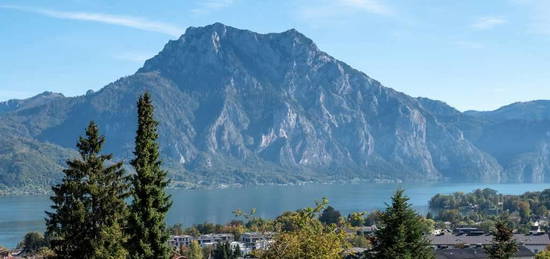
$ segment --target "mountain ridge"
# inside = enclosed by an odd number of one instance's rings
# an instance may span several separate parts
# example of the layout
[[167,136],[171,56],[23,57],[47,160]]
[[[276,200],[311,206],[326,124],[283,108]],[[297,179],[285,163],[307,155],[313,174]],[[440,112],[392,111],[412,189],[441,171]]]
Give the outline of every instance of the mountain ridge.
[[[413,181],[534,182],[547,182],[549,171],[547,139],[542,133],[549,127],[545,120],[527,126],[526,130],[539,132],[520,153],[509,149],[505,155],[498,153],[498,142],[488,132],[498,132],[500,137],[511,133],[501,129],[502,125],[471,112],[462,113],[442,102],[425,98],[414,98],[384,86],[374,79],[320,50],[311,39],[293,29],[280,33],[261,34],[216,23],[205,27],[190,27],[180,38],[168,42],[158,54],[147,60],[135,74],[121,78],[99,90],[82,96],[57,99],[36,106],[0,113],[0,133],[7,132],[24,138],[56,145],[64,149],[71,149],[88,120],[96,120],[107,137],[106,151],[115,153],[118,159],[128,160],[131,155],[135,128],[135,99],[146,90],[152,94],[159,122],[161,152],[175,182],[186,186],[238,184],[281,184],[294,182],[356,180],[387,182]],[[5,167],[0,167],[0,175],[8,173]]]

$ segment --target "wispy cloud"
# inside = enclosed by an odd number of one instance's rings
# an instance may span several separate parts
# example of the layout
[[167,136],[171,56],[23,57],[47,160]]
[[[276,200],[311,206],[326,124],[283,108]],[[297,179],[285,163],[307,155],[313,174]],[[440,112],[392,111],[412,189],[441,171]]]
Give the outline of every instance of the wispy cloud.
[[236,2],[236,0],[204,0],[200,2],[198,7],[191,10],[191,12],[195,13],[196,14],[201,14],[210,12],[210,11],[222,9],[228,7]]
[[178,26],[166,23],[154,21],[138,17],[115,15],[101,13],[79,12],[71,12],[29,7],[10,5],[0,5],[0,8],[6,9],[10,9],[33,13],[55,18],[86,21],[110,24],[128,27],[146,31],[156,32],[166,34],[173,36],[180,36],[184,30]]
[[473,28],[481,30],[485,30],[493,28],[499,25],[501,25],[507,23],[507,22],[508,21],[501,17],[481,17],[474,23],[472,25]]
[[392,13],[392,10],[387,6],[378,0],[336,0],[336,2],[339,2],[343,5],[354,8],[358,8],[375,14],[387,15]]

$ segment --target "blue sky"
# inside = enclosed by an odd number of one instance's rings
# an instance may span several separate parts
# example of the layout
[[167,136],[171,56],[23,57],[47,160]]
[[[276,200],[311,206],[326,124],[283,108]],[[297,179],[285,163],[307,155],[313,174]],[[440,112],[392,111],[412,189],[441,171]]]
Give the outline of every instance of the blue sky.
[[296,0],[164,0],[160,1],[140,0],[51,0],[1,0],[0,8],[0,100],[29,97],[46,90],[64,93],[69,96],[84,94],[89,89],[97,90],[120,77],[134,73],[146,59],[157,53],[168,40],[177,38],[189,26],[201,26],[217,22],[259,32],[279,32],[294,28],[313,39],[322,50],[364,72],[388,86],[413,96],[422,96],[444,101],[461,110],[475,109],[490,110],[513,102],[537,99],[550,99],[550,0]]

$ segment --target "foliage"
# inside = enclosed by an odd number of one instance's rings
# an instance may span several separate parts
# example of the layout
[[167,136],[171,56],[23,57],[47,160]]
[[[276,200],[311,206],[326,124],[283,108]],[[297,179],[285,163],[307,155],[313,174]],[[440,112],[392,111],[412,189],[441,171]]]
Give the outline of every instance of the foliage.
[[254,232],[263,232],[274,231],[273,226],[273,222],[270,220],[255,216],[256,212],[256,209],[252,209],[249,213],[245,212],[241,210],[237,210],[233,211],[233,214],[237,217],[243,217],[246,221],[245,225],[247,229],[248,229]]
[[371,247],[371,243],[369,239],[362,235],[352,235],[349,239],[348,237],[348,242],[350,243],[352,247],[369,248]]
[[86,130],[86,137],[80,137],[77,145],[81,158],[67,161],[68,168],[63,171],[65,175],[61,183],[52,188],[54,194],[51,198],[53,212],[47,212],[46,224],[47,228],[47,234],[52,249],[57,256],[65,258],[125,258],[127,253],[123,245],[125,236],[122,230],[126,209],[124,199],[127,193],[122,163],[116,163],[105,166],[111,159],[112,155],[100,155],[105,140],[94,123],[90,122]]
[[132,204],[130,205],[129,230],[128,252],[129,250],[132,258],[168,258],[170,255],[170,248],[167,242],[169,237],[165,224],[165,217],[171,205],[170,196],[164,191],[169,182],[167,179],[167,172],[161,169],[161,162],[159,156],[159,149],[157,141],[158,137],[157,130],[158,122],[153,119],[154,108],[149,94],[146,93],[138,99],[138,127],[135,142],[135,149],[134,153],[135,157],[131,162],[136,172],[132,180]]
[[430,209],[438,211],[436,220],[447,221],[457,224],[462,221],[469,221],[480,222],[490,219],[503,212],[503,211],[516,216],[520,219],[518,228],[525,228],[533,219],[537,219],[548,216],[548,208],[550,208],[550,188],[541,192],[529,192],[519,195],[502,195],[491,189],[479,189],[469,193],[465,193],[459,192],[447,195],[438,194],[432,197],[429,203]]
[[535,259],[550,259],[550,252],[549,250],[545,250],[540,252],[535,255]]
[[214,250],[212,251],[212,255],[213,259],[237,259],[240,254],[240,250],[238,249],[232,250],[229,244],[230,243],[225,242],[227,243],[218,244]]
[[325,224],[336,224],[338,223],[341,216],[341,213],[333,208],[332,206],[327,206],[322,212],[322,213],[319,218],[320,221]]
[[[336,228],[335,225],[326,225],[321,223],[318,218],[321,211],[325,208],[328,201],[324,198],[323,201],[317,203],[315,208],[307,208],[296,211],[296,213],[288,214],[284,217],[284,223],[276,219],[275,224],[276,228],[282,231],[276,236],[274,241],[266,251],[257,251],[257,257],[266,259],[277,258],[285,259],[312,258],[325,259],[339,258],[343,252],[350,245],[346,240],[345,233]],[[282,226],[288,226],[288,221],[292,221],[292,228],[286,228]]]
[[372,248],[376,258],[389,259],[398,258],[402,259],[423,258],[435,258],[429,244],[424,235],[424,229],[421,216],[417,215],[408,202],[408,198],[404,194],[404,190],[399,190],[392,196],[392,203],[381,215],[379,228],[375,233],[376,238]]
[[375,225],[380,221],[380,217],[382,213],[380,211],[376,210],[369,214],[368,214],[366,218],[365,219],[365,225],[369,226],[374,225]]
[[48,242],[47,241],[41,233],[35,232],[30,232],[25,235],[23,241],[17,246],[21,249],[22,249],[25,254],[29,254],[31,255],[35,254],[41,249],[48,246]]
[[365,225],[366,220],[365,217],[366,212],[353,212],[347,216],[347,223],[351,225],[353,227],[359,227]]
[[188,258],[191,259],[202,259],[204,258],[202,249],[201,248],[198,242],[199,241],[193,240],[191,243],[190,248],[188,252]]
[[507,259],[512,257],[518,250],[518,245],[513,238],[513,230],[510,226],[506,216],[502,216],[504,217],[499,218],[495,225],[495,229],[493,232],[493,240],[491,245],[485,248],[487,253],[491,259]]

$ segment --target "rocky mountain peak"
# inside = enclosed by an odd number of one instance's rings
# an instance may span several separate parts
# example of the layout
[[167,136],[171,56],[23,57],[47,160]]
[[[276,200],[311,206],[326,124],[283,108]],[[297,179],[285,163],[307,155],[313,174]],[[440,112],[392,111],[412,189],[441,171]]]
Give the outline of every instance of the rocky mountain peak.
[[177,80],[185,76],[191,76],[188,72],[201,69],[208,69],[219,75],[229,75],[236,71],[249,70],[276,70],[280,73],[286,73],[291,66],[310,65],[317,60],[322,60],[326,61],[334,59],[319,50],[312,40],[293,29],[284,32],[263,34],[236,28],[219,23],[202,27],[190,27],[178,40],[170,41],[158,55],[146,61],[144,65],[138,72],[148,72],[157,71]]

